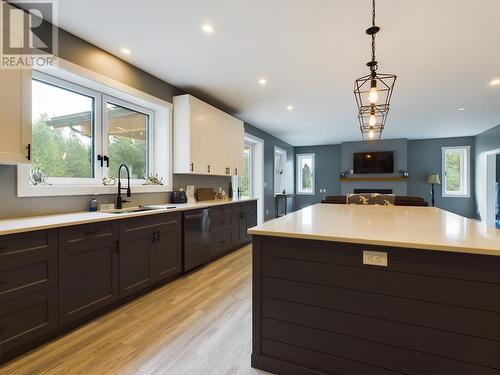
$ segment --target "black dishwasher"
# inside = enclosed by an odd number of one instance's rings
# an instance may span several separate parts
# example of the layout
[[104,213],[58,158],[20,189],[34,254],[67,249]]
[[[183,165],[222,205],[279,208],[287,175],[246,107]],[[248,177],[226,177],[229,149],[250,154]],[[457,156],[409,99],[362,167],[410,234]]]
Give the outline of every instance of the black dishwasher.
[[195,210],[184,213],[184,270],[188,271],[210,260],[210,218],[208,209],[202,209],[198,210]]

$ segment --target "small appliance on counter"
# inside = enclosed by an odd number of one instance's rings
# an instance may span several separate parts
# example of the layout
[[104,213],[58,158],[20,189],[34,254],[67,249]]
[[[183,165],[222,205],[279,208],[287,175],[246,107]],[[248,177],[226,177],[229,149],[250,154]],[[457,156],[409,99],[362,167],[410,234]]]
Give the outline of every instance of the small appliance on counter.
[[174,191],[171,193],[171,197],[170,202],[176,204],[187,203],[187,197],[185,192],[183,191]]

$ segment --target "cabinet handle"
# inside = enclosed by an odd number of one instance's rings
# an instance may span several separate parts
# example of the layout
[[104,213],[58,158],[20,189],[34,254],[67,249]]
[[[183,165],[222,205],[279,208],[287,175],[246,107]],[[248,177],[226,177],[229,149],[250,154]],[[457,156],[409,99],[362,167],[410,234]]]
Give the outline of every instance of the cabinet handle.
[[115,244],[116,248],[115,246],[115,252],[118,253],[120,252],[120,242],[118,239]]
[[26,148],[27,150],[27,160],[31,160],[31,144],[28,144]]
[[191,162],[190,167],[190,171],[193,172],[194,170],[194,164],[195,163]]
[[157,242],[160,242],[160,232],[156,232],[157,236],[156,238]]
[[208,173],[210,173],[210,165],[208,165]]
[[153,232],[152,235],[152,242],[156,242],[156,232]]
[[90,230],[86,231],[86,235],[92,235],[100,233],[102,231],[99,229],[97,230]]
[[235,168],[235,174],[238,175],[238,168]]

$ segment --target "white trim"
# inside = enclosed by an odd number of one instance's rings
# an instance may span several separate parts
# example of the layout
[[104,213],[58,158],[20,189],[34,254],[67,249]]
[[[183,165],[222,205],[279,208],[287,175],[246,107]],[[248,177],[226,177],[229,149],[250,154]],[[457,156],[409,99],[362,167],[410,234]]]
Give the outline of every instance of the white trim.
[[[447,147],[442,147],[442,197],[465,198],[470,198],[471,169],[470,146],[451,146]],[[459,151],[463,152],[463,157],[461,157],[461,176],[460,174],[461,182],[462,190],[456,193],[451,192],[447,190],[446,169],[446,155],[448,151]]]
[[264,220],[264,148],[264,140],[245,132],[244,137],[246,143],[251,143],[253,146],[252,175],[253,193],[253,198],[258,198],[257,205],[257,220],[258,224],[262,224]]
[[[274,195],[279,194],[280,194],[285,190],[286,192],[287,188],[287,173],[288,175],[287,166],[287,150],[281,148],[277,146],[274,146],[273,163],[273,191]],[[283,167],[284,181],[282,181],[283,187],[284,187],[282,190],[282,186],[280,186],[277,190],[276,183],[276,154],[279,153],[283,155],[284,156],[283,161]]]
[[[296,154],[296,195],[315,195],[315,177],[316,179],[315,170],[315,153],[303,153],[299,154]],[[312,160],[312,171],[311,192],[307,192],[301,191],[301,182],[300,184],[301,176],[300,159],[304,157],[310,157]]]
[[[149,172],[164,177],[163,185],[158,186],[142,185],[143,180],[133,180],[132,193],[164,192],[173,190],[172,157],[173,148],[172,141],[172,104],[102,75],[59,58],[57,67],[45,67],[39,71],[33,71],[33,78],[49,75],[55,80],[63,80],[66,84],[78,86],[77,92],[82,91],[79,85],[91,92],[96,91],[100,94],[106,95],[125,102],[126,107],[136,106],[142,108],[141,113],[146,109],[151,109],[154,114],[154,127],[151,131],[153,144],[149,153],[153,162]],[[103,186],[100,179],[96,185],[93,179],[81,179],[76,185],[74,180],[67,184],[59,185],[65,179],[49,179],[48,183],[58,183],[50,186],[34,186],[29,183],[30,165],[18,165],[17,182],[17,197],[41,196],[104,194],[114,194],[116,187]],[[103,116],[102,110],[97,114],[97,106],[101,106],[101,102],[96,100],[96,116]],[[100,139],[96,146],[101,144]]]

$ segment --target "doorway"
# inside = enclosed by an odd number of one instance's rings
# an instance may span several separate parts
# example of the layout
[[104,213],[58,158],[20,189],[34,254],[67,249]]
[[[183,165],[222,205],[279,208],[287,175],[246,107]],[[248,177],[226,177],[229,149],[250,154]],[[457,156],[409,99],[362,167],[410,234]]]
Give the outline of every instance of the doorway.
[[478,178],[476,187],[477,191],[477,198],[479,213],[481,220],[491,227],[495,227],[500,228],[500,149],[496,149],[480,154],[478,160]]
[[233,188],[236,197],[238,193],[243,198],[257,198],[257,221],[259,225],[263,222],[264,214],[264,140],[246,133],[245,132],[244,145],[244,168],[243,175],[233,177]]

